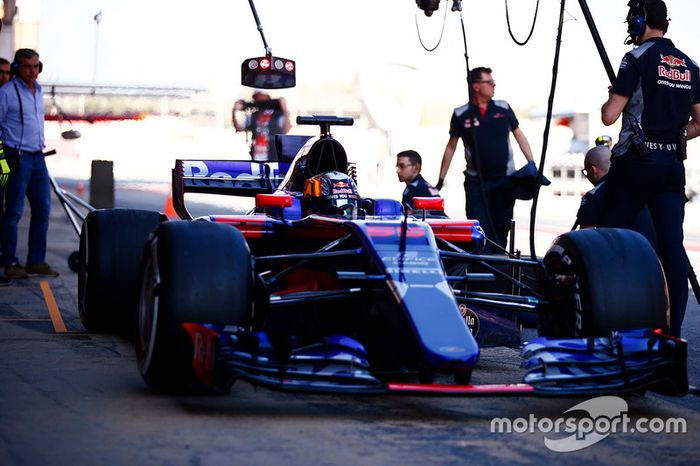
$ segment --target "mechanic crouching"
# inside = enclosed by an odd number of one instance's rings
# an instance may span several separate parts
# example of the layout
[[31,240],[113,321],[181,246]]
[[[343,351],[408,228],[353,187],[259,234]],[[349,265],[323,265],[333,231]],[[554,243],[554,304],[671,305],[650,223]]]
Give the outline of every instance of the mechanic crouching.
[[617,77],[601,110],[602,122],[611,126],[622,114],[622,127],[617,144],[613,147],[611,166],[606,181],[606,188],[599,226],[630,228],[646,204],[649,208],[657,235],[659,256],[666,275],[670,304],[670,334],[680,336],[688,295],[687,275],[688,264],[683,245],[683,227],[685,196],[685,176],[684,165],[686,140],[700,135],[700,83],[698,66],[668,39],[663,37],[668,27],[666,4],[660,0],[633,0],[628,3],[630,9],[627,16],[629,42],[637,46],[623,57]]

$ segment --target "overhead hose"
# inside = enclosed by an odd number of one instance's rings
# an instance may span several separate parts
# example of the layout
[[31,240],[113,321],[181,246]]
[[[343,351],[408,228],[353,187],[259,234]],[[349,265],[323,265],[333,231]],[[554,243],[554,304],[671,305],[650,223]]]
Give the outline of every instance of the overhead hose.
[[535,181],[535,191],[532,204],[530,218],[530,243],[531,259],[537,260],[535,249],[535,223],[540,186],[539,180],[543,175],[550,128],[553,110],[554,98],[558,74],[558,69],[564,20],[565,4],[565,0],[561,0],[559,20],[552,74],[552,78],[548,103],[546,120],[543,138],[542,152],[538,169],[538,175]]
[[526,45],[529,41],[534,31],[535,26],[538,14],[539,0],[537,0],[536,6],[532,23],[531,28],[527,37],[523,42],[519,41],[515,37],[512,31],[509,15],[508,0],[505,0],[505,7],[507,24],[507,28],[511,38],[517,44],[521,46]]
[[443,35],[446,22],[446,17],[448,9],[446,6],[441,30],[440,35],[437,42],[434,47],[430,48],[425,45],[422,39],[418,23],[418,12],[415,13],[415,21],[416,29],[419,41],[421,45],[426,51],[431,52],[437,49],[441,42]]

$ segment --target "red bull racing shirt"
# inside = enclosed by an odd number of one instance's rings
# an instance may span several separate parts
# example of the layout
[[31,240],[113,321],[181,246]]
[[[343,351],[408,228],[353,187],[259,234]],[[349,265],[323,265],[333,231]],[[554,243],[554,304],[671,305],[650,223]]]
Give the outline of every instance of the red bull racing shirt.
[[689,123],[691,105],[700,103],[700,81],[698,65],[682,52],[675,47],[670,39],[658,37],[646,40],[638,47],[629,52],[623,57],[617,78],[610,92],[630,98],[623,113],[622,126],[618,143],[612,148],[613,156],[618,156],[627,152],[630,148],[633,125],[641,124],[646,140],[652,143],[652,147],[672,147],[677,142],[680,131]]

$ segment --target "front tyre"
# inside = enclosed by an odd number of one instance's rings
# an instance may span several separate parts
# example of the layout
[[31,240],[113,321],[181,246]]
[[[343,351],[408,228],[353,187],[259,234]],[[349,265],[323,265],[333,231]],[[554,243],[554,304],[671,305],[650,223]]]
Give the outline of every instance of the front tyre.
[[609,335],[611,331],[641,328],[657,328],[668,329],[668,298],[664,273],[654,250],[647,240],[637,232],[624,229],[599,228],[573,231],[557,237],[543,259],[547,279],[545,284],[546,296],[550,303],[538,316],[539,331],[542,336],[559,337],[592,337]]
[[173,392],[192,392],[202,388],[196,379],[192,365],[194,348],[190,337],[182,323],[203,323],[244,326],[249,324],[252,311],[252,292],[253,273],[251,256],[244,238],[238,230],[230,226],[200,221],[175,221],[162,224],[155,230],[145,248],[142,269],[136,346],[139,369],[147,385],[156,391]]

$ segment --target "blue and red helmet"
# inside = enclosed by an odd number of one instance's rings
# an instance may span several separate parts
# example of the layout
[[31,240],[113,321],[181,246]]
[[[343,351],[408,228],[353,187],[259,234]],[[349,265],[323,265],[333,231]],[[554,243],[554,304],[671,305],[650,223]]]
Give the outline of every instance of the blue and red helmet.
[[356,216],[359,210],[361,200],[355,183],[349,175],[336,171],[332,171],[313,176],[305,181],[302,206],[305,214],[317,214],[347,217]]

